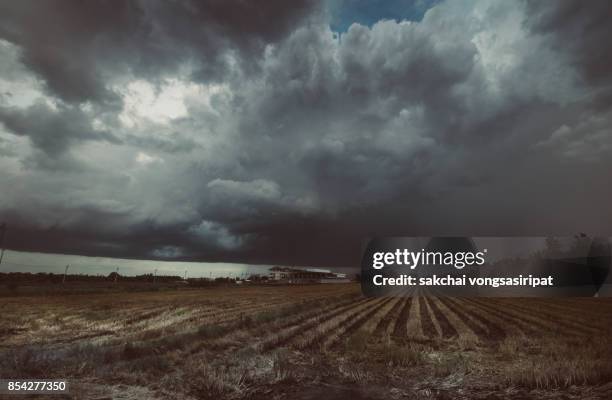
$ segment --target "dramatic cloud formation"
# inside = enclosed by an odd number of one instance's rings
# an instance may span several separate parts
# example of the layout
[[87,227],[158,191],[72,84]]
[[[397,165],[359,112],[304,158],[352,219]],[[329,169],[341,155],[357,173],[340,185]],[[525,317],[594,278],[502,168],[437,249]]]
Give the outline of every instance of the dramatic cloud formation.
[[607,1],[512,2],[474,1],[422,2],[393,19],[361,18],[372,24],[349,23],[351,2],[270,1],[263,4],[239,1],[6,2],[0,6],[0,216],[9,225],[8,246],[15,249],[126,257],[331,266],[357,266],[364,238],[379,235],[533,235],[585,233],[610,234],[612,187],[612,66],[610,46],[612,7]]

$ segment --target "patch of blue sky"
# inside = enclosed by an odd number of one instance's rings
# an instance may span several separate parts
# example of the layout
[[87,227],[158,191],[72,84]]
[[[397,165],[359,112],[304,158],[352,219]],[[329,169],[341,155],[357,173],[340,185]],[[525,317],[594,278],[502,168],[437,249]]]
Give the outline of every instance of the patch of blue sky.
[[328,9],[331,17],[330,26],[331,30],[335,32],[342,33],[346,32],[353,23],[370,26],[381,20],[394,20],[399,22],[403,20],[416,21],[420,21],[428,10],[441,0],[329,0],[328,5]]

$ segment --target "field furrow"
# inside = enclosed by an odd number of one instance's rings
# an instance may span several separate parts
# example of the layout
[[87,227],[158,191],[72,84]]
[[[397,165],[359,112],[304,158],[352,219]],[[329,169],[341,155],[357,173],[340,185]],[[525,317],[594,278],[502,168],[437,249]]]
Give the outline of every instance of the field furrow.
[[357,305],[334,317],[302,333],[290,342],[291,346],[300,349],[306,349],[323,341],[334,330],[350,319],[353,318],[361,313],[366,312],[380,305],[380,304],[387,299],[382,299],[369,299],[365,302]]
[[536,318],[549,326],[552,330],[563,330],[564,332],[579,335],[588,335],[596,333],[601,329],[595,328],[573,321],[566,316],[562,315],[548,313],[545,308],[540,306],[534,306],[534,304],[524,304],[523,302],[517,301],[511,303],[503,300],[498,303],[502,307],[513,310],[524,315],[531,317]]
[[479,340],[478,333],[474,331],[462,317],[462,315],[457,314],[444,304],[438,296],[434,298],[431,298],[432,306],[435,306],[438,311],[442,314],[455,333],[462,340],[466,342],[478,342]]
[[344,303],[337,305],[326,311],[315,310],[319,312],[313,312],[302,315],[293,323],[288,323],[278,331],[270,334],[262,339],[252,347],[264,350],[283,345],[298,335],[315,327],[320,324],[341,314],[360,304],[367,302],[369,299],[363,299],[357,302]]
[[321,348],[325,350],[335,345],[338,345],[344,337],[349,337],[371,318],[378,313],[383,308],[393,300],[390,298],[385,298],[383,301],[370,308],[361,311],[352,317],[346,319],[342,322],[322,341]]
[[386,334],[386,329],[382,328],[382,325],[388,324],[389,320],[394,317],[393,311],[396,307],[402,303],[403,298],[393,298],[392,300],[385,304],[385,306],[380,309],[378,313],[369,318],[366,322],[360,329],[360,331],[367,335],[376,337],[375,332],[384,331]]
[[490,322],[491,326],[497,326],[504,332],[503,336],[524,336],[529,334],[532,330],[520,324],[514,319],[501,310],[496,308],[486,307],[482,304],[477,302],[470,298],[461,298],[464,307],[466,307],[473,311],[474,315],[480,315],[485,320]]
[[444,338],[451,338],[457,336],[458,334],[455,328],[449,321],[447,317],[440,309],[437,304],[434,297],[427,297],[427,303],[435,318],[438,324],[439,328],[440,335]]
[[470,328],[479,339],[485,341],[502,339],[506,336],[504,330],[490,320],[485,318],[481,313],[476,312],[470,308],[463,305],[461,303],[458,299],[444,297],[440,297],[439,300],[466,325]]
[[398,316],[396,320],[395,327],[394,326],[393,336],[401,338],[404,338],[408,336],[407,330],[408,318],[409,318],[412,301],[412,298],[408,297],[404,303],[403,307]]
[[421,314],[421,297],[416,296],[411,299],[411,305],[409,313],[408,320],[406,326],[407,336],[410,338],[423,338],[424,334],[422,321]]
[[[547,321],[540,316],[533,314],[529,314],[516,310],[514,306],[509,306],[499,303],[497,299],[487,299],[486,303],[481,299],[474,299],[472,300],[478,302],[485,307],[492,309],[502,310],[502,312],[522,327],[530,332],[531,335],[541,335],[545,332],[552,332],[559,331],[559,325],[553,322]],[[569,334],[576,334],[575,330],[565,333]]]
[[581,326],[599,330],[608,328],[612,323],[612,309],[606,310],[602,312],[596,312],[593,310],[594,306],[586,307],[582,310],[576,308],[563,306],[563,305],[547,299],[530,299],[529,303],[522,302],[520,303],[543,310],[550,316],[554,318],[563,318]]
[[436,338],[440,336],[440,328],[434,323],[434,319],[427,303],[427,296],[419,296],[419,305],[420,319],[424,338]]
[[377,326],[373,334],[374,338],[379,339],[388,338],[392,333],[395,327],[397,319],[400,313],[403,306],[408,300],[402,297],[398,298],[393,307],[388,314],[383,317]]

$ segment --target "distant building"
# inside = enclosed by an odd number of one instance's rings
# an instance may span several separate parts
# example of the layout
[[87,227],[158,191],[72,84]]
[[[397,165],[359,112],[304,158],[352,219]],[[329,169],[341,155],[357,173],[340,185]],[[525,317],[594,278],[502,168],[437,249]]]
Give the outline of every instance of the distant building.
[[334,273],[329,270],[321,269],[305,269],[282,267],[277,266],[270,269],[269,279],[276,282],[297,283],[345,283],[349,282],[345,274]]

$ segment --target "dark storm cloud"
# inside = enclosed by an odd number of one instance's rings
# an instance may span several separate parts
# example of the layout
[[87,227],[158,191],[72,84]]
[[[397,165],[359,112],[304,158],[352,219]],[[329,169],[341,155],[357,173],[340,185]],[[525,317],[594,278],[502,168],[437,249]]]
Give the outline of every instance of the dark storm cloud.
[[11,132],[17,135],[27,136],[35,147],[51,156],[57,156],[69,148],[74,141],[85,140],[105,140],[113,142],[119,142],[110,132],[95,129],[92,125],[90,118],[77,107],[60,105],[56,111],[44,103],[37,103],[25,109],[6,108],[0,107],[0,122]]
[[554,46],[560,51],[570,52],[572,61],[580,70],[589,84],[594,85],[610,84],[612,79],[612,52],[610,48],[609,39],[612,35],[612,27],[610,23],[612,16],[612,8],[609,2],[604,0],[598,0],[587,2],[576,0],[564,0],[553,3],[529,1],[530,15],[527,21],[535,32],[553,35]]
[[227,57],[232,56],[240,63],[245,56],[247,66],[253,62],[252,57],[258,56],[264,45],[277,40],[312,10],[313,3],[307,0],[291,2],[276,1],[268,2],[263,7],[252,2],[238,1],[102,1],[59,1],[39,2],[32,1],[6,2],[0,5],[0,37],[21,47],[23,63],[42,78],[49,90],[67,102],[81,102],[90,100],[114,104],[119,99],[106,84],[113,74],[130,73],[154,78],[161,73],[170,72],[185,61],[193,61],[198,67],[197,78],[206,81],[221,78],[230,64]]
[[170,153],[185,153],[190,152],[198,148],[200,145],[193,140],[182,136],[178,132],[174,132],[167,135],[167,137],[154,137],[128,136],[123,139],[128,143],[139,148],[146,149],[152,149],[163,152]]
[[[612,166],[612,111],[602,99],[609,69],[595,42],[606,30],[600,17],[611,9],[599,3],[588,9],[567,3],[441,2],[427,11],[420,22],[381,21],[369,26],[354,24],[338,37],[329,28],[329,17],[318,4],[230,2],[80,3],[68,10],[12,4],[1,14],[0,34],[20,51],[5,46],[5,52],[21,59],[24,77],[25,87],[33,93],[20,100],[6,97],[0,108],[2,148],[10,148],[13,156],[0,158],[7,173],[0,177],[0,185],[16,188],[0,198],[0,215],[12,228],[11,248],[131,257],[336,266],[358,265],[363,239],[375,235],[530,235],[569,234],[581,231],[610,234],[612,188],[607,184]],[[42,151],[44,163],[27,164]],[[52,170],[54,160],[61,160],[67,168]],[[37,29],[27,29],[26,23],[39,22]],[[36,81],[48,92],[39,94]]]

